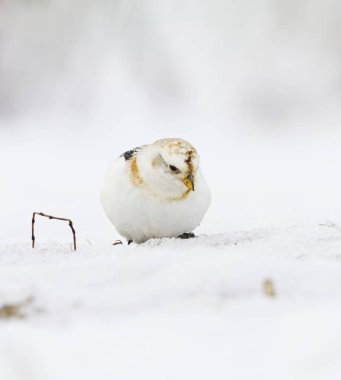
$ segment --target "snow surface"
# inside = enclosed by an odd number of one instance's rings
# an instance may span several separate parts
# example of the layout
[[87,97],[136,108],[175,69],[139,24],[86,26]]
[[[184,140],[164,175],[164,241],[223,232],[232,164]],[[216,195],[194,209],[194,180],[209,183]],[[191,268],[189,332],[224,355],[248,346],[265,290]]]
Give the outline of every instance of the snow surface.
[[[82,243],[77,252],[72,252],[70,245],[53,242],[37,243],[37,248],[33,251],[28,243],[4,245],[0,247],[0,304],[15,304],[31,299],[22,306],[23,319],[0,320],[0,378],[4,380],[77,379],[208,379],[338,379],[341,372],[341,275],[341,229],[331,223],[327,222],[320,225],[304,225],[278,229],[265,229],[199,236],[190,240],[167,239],[150,241],[142,245],[116,246],[101,244]],[[270,297],[264,290],[265,279],[271,279],[276,296]]]

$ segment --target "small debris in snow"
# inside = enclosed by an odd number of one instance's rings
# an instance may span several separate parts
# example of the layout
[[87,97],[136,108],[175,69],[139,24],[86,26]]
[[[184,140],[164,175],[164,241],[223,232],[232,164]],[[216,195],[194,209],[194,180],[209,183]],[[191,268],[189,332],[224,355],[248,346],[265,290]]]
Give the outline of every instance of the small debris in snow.
[[26,317],[26,314],[25,314],[23,309],[33,302],[33,298],[29,298],[17,303],[8,303],[1,306],[0,307],[0,319],[18,318],[22,319]]
[[117,240],[113,242],[114,247],[116,245],[122,245],[123,244],[121,240]]
[[263,289],[266,296],[271,297],[275,297],[276,295],[274,288],[273,281],[270,279],[265,279],[263,285]]

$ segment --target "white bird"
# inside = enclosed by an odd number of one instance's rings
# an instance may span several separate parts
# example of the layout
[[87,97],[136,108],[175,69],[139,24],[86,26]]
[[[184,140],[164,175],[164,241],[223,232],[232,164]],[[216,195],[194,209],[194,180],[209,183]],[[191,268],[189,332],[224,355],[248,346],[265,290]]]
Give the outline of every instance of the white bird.
[[103,208],[107,216],[118,232],[130,242],[142,243],[151,238],[193,237],[192,231],[200,224],[210,204],[210,192],[199,167],[199,156],[195,148],[188,142],[182,139],[174,138],[167,138],[156,141],[152,144],[139,147],[126,152],[113,162],[105,178],[101,193],[101,200]]

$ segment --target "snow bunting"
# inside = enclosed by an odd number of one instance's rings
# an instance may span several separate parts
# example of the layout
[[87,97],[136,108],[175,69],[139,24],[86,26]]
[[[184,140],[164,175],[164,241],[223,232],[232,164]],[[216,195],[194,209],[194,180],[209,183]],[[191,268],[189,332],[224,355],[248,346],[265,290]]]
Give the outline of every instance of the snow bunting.
[[107,216],[118,232],[130,242],[142,243],[152,238],[192,236],[191,232],[199,225],[207,210],[210,202],[210,193],[199,167],[199,156],[195,148],[187,141],[175,138],[167,138],[128,151],[123,154],[111,165],[105,178],[101,194],[101,200],[103,208]]

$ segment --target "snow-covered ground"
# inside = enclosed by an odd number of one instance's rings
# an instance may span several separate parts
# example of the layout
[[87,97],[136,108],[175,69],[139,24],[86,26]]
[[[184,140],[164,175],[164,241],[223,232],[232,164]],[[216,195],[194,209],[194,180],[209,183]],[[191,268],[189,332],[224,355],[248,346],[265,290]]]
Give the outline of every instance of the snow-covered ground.
[[[227,379],[338,379],[341,372],[341,228],[327,222],[320,225],[303,225],[277,229],[265,229],[206,235],[187,241],[171,239],[150,241],[140,246],[116,246],[82,243],[75,254],[68,245],[53,242],[37,243],[37,247],[33,252],[29,243],[0,246],[0,300],[2,305],[17,305],[20,318],[3,319],[0,323],[0,378],[5,380],[76,379],[136,379]],[[266,290],[265,282],[272,282],[273,293]]]

